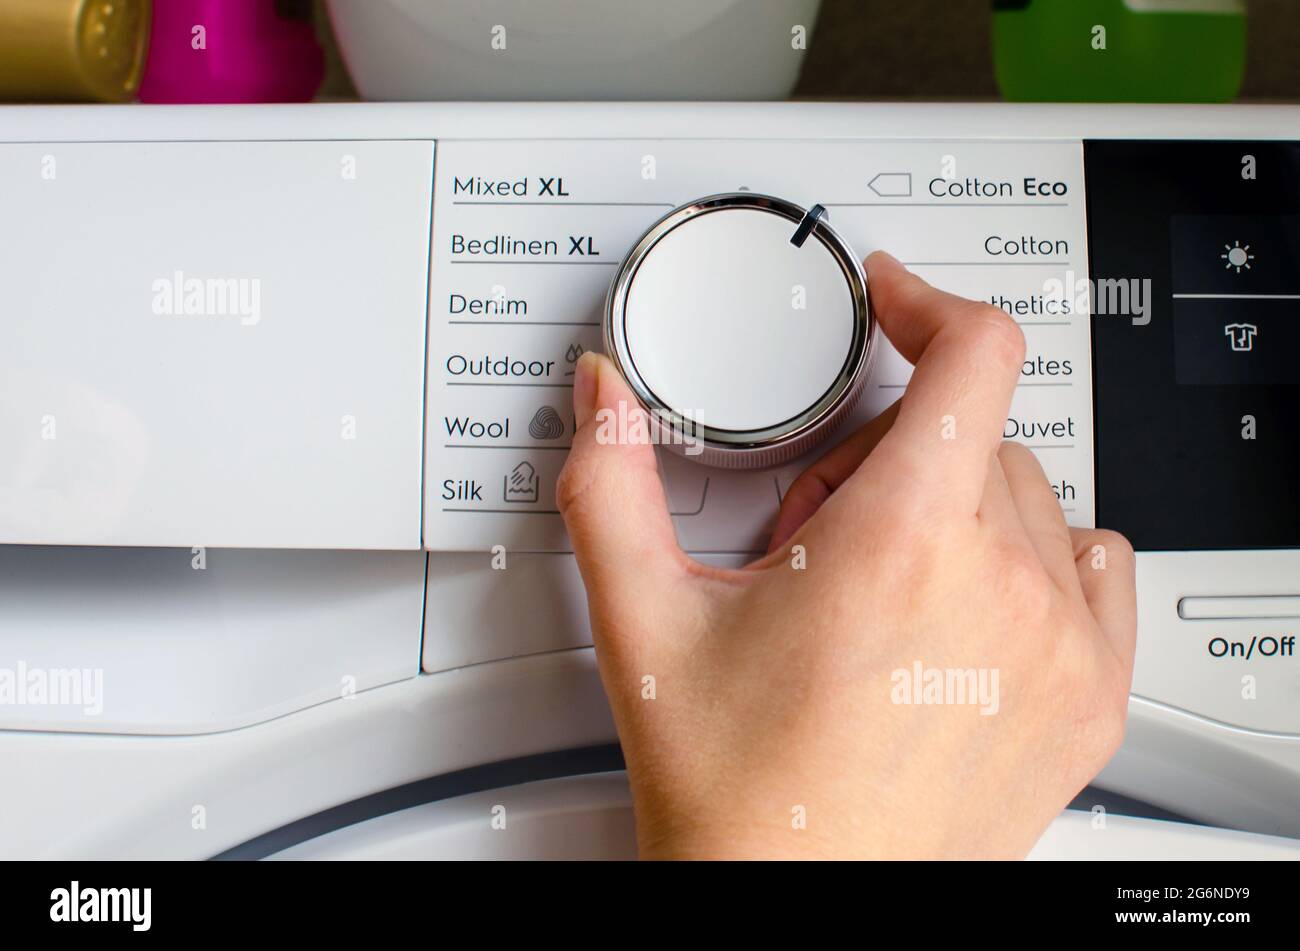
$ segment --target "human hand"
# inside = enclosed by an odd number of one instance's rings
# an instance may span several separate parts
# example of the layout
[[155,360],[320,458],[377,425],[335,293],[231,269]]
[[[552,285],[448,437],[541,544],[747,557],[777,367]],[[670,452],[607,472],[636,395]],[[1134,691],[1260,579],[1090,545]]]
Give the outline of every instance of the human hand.
[[[705,566],[678,547],[652,445],[599,442],[597,411],[637,415],[635,399],[610,361],[589,353],[580,361],[573,393],[578,431],[556,491],[588,593],[596,655],[628,766],[642,857],[1022,857],[1066,804],[1109,759],[1121,741],[1134,654],[1136,608],[1132,549],[1114,532],[1068,529],[1055,495],[1032,452],[1001,437],[1024,357],[1024,335],[1002,310],[937,291],[884,253],[867,259],[871,300],[882,329],[916,369],[901,400],[804,471],[783,499],[768,556],[738,571]],[[934,671],[943,679],[934,695],[921,690]]]

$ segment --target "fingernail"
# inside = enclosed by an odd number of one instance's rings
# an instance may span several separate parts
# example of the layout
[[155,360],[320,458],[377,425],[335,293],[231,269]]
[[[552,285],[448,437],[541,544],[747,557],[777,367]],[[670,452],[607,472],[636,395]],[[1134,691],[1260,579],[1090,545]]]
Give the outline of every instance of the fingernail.
[[576,427],[581,428],[591,419],[595,412],[598,384],[599,358],[595,352],[584,352],[576,363],[573,392],[573,403]]

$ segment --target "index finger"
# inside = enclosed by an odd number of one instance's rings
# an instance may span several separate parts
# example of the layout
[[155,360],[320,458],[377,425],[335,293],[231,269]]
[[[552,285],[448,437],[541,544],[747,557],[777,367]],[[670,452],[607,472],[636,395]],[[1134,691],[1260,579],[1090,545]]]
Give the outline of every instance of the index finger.
[[1022,371],[1025,345],[1022,331],[1002,309],[937,290],[885,252],[875,252],[866,262],[871,300],[878,321],[891,342],[915,368],[900,403],[897,420],[876,451],[885,459],[895,456],[904,462],[910,484],[933,494],[945,507],[954,507],[973,515],[978,511],[990,463],[1001,444],[1010,403]]

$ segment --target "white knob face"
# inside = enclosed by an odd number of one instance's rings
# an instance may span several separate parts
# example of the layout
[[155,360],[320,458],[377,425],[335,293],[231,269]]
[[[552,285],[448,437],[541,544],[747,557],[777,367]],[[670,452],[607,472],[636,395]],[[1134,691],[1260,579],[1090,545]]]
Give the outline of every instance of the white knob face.
[[796,227],[782,217],[760,210],[736,208],[699,215],[665,234],[639,264],[626,295],[624,313],[627,348],[637,373],[659,399],[706,426],[733,431],[755,431],[777,426],[808,411],[831,389],[850,355],[856,320],[855,302],[839,263],[820,241],[810,240],[797,247],[790,240]]
[[755,467],[783,461],[810,447],[853,406],[864,378],[873,329],[861,269],[853,253],[824,222],[805,221],[806,238],[792,241],[806,212],[800,207],[766,196],[738,193],[704,199],[671,212],[644,235],[624,262],[612,287],[606,318],[606,345],[646,408],[689,420],[690,435],[703,437],[705,452],[686,455],[707,463],[732,467]]

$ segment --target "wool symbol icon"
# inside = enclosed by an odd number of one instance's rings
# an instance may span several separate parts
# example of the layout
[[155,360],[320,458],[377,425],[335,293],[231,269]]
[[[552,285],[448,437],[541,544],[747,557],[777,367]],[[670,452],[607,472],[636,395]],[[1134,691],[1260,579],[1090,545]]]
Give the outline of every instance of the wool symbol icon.
[[529,435],[534,439],[545,440],[552,440],[559,439],[565,433],[565,424],[556,409],[549,405],[544,405],[538,409],[532,418],[528,426]]

